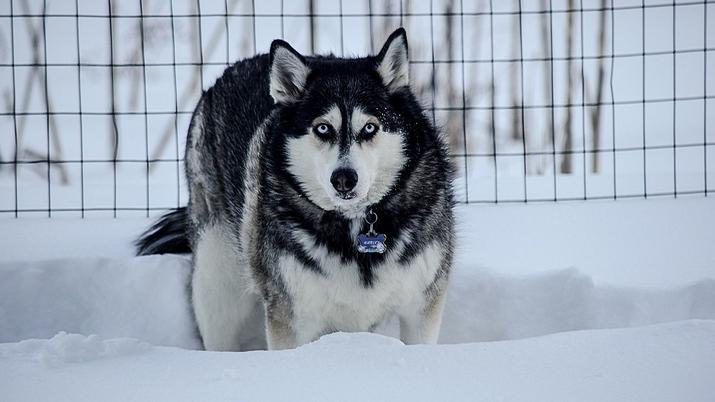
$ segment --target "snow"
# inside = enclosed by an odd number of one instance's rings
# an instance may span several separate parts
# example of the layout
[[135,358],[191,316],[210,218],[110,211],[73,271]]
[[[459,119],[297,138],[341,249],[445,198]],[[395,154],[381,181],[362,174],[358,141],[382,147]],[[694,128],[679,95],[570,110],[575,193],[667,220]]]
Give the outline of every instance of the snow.
[[88,258],[61,259],[36,262],[21,262],[0,264],[0,333],[0,342],[9,342],[32,338],[48,338],[60,331],[99,335],[103,337],[131,337],[140,339],[153,344],[197,348],[201,346],[196,338],[187,293],[189,266],[187,258],[167,255],[136,258]]
[[591,276],[596,282],[630,286],[666,288],[685,285],[704,278],[715,278],[715,197],[681,197],[664,199],[573,202],[479,206],[469,206],[459,209],[457,223],[460,235],[459,240],[458,265],[491,267],[505,273],[524,275],[569,267],[574,267]]
[[190,351],[166,347],[151,347],[137,341],[105,340],[61,333],[49,340],[36,340],[0,345],[0,386],[5,400],[107,401],[146,400],[276,401],[293,400],[329,401],[445,400],[454,401],[465,400],[503,401],[512,400],[587,401],[710,401],[715,390],[711,375],[715,370],[715,321],[687,321],[640,328],[572,332],[514,341],[431,346],[403,346],[399,341],[374,334],[333,334],[295,350],[276,352],[223,353]]
[[135,253],[131,243],[151,224],[151,220],[144,218],[89,218],[83,219],[59,217],[49,218],[41,218],[3,219],[1,224],[3,229],[0,233],[0,262],[13,261],[42,261],[48,259],[96,257],[100,258],[117,257],[129,257]]
[[[157,345],[176,346],[193,349],[200,347],[190,313],[188,290],[190,263],[187,257],[168,255],[109,259],[97,258],[48,260],[40,262],[8,262],[0,264],[0,323],[0,342],[14,342],[30,338],[49,338],[61,331],[98,335],[106,338],[119,337],[132,337]],[[692,319],[715,319],[715,279],[702,279],[691,284],[667,289],[641,288],[596,284],[590,276],[572,268],[528,275],[511,275],[467,265],[458,265],[452,275],[443,322],[440,343],[457,343],[516,339],[572,330],[623,327]],[[396,337],[400,334],[394,317],[379,327],[378,332]]]
[[61,331],[49,340],[31,339],[8,345],[2,352],[3,357],[19,357],[39,362],[46,367],[59,367],[68,363],[80,363],[99,359],[133,354],[142,352],[150,348],[149,344],[130,338],[116,338],[108,340],[103,340],[97,335],[86,336],[77,334],[71,334]]
[[149,223],[146,219],[20,219],[3,221],[0,242],[0,386],[1,400],[319,400],[602,400],[687,401],[711,400],[715,392],[715,301],[715,231],[715,209],[711,198],[458,207],[457,218],[460,237],[438,346],[403,346],[396,338],[399,332],[394,316],[378,328],[378,334],[332,334],[296,350],[282,352],[202,353],[188,303],[189,257],[183,256],[132,257],[130,241]]

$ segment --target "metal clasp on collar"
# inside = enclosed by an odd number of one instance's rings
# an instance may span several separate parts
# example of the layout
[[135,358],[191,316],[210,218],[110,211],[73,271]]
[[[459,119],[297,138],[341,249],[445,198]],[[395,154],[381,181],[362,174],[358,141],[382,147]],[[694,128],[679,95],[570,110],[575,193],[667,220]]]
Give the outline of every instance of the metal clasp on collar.
[[386,250],[386,234],[379,234],[374,230],[374,226],[378,219],[377,215],[371,208],[364,218],[365,222],[369,224],[369,229],[367,234],[359,234],[357,237],[357,248],[360,253],[384,253]]
[[377,214],[371,209],[370,209],[364,218],[365,222],[369,224],[370,226],[369,230],[367,234],[371,236],[375,236],[377,234],[374,230],[374,224],[377,222],[378,218]]

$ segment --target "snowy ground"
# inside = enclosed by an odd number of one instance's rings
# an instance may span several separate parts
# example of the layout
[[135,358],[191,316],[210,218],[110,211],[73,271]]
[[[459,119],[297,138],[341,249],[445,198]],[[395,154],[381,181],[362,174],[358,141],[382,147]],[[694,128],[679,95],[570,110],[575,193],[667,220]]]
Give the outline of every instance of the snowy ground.
[[[0,238],[0,362],[0,399],[5,400],[544,400],[711,401],[715,393],[715,269],[715,204],[711,198],[666,200],[572,203],[459,208],[458,219],[461,236],[439,346],[404,347],[394,338],[368,334],[334,334],[297,350],[284,352],[211,353],[189,350],[199,348],[187,301],[188,258],[178,256],[132,257],[128,241],[146,224],[146,220],[107,220],[33,219],[3,220]],[[382,335],[396,336],[396,323],[391,320],[378,329]]]
[[31,340],[0,346],[0,384],[5,400],[30,400],[81,401],[85,400],[124,401],[130,400],[175,401],[276,401],[295,400],[318,401],[452,401],[456,400],[513,401],[712,401],[715,390],[711,375],[715,370],[715,321],[688,321],[633,329],[570,332],[516,341],[433,346],[404,346],[397,340],[369,334],[334,334],[296,350],[280,352],[210,353],[152,346],[130,339],[102,340],[94,336],[60,334],[49,340]]

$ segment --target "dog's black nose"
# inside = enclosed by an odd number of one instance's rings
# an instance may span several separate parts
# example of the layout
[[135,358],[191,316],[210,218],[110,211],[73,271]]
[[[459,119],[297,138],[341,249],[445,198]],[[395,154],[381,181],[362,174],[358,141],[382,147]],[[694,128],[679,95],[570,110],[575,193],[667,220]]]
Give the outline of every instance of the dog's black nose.
[[332,173],[330,181],[334,188],[339,192],[345,193],[351,191],[356,185],[358,180],[358,176],[356,171],[352,169],[348,168],[339,168]]

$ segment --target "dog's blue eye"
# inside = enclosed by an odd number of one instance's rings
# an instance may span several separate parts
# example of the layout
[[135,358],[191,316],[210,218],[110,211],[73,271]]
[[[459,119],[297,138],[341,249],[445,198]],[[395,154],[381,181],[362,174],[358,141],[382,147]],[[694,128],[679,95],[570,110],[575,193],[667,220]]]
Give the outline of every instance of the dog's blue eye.
[[331,131],[331,127],[328,125],[324,123],[323,123],[314,127],[314,131],[317,135],[321,136],[325,136],[329,135]]
[[363,131],[364,135],[369,137],[375,134],[377,130],[377,126],[375,124],[371,123],[368,123],[364,126]]

